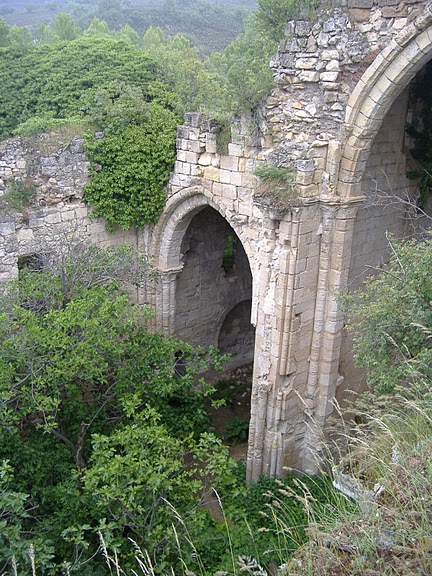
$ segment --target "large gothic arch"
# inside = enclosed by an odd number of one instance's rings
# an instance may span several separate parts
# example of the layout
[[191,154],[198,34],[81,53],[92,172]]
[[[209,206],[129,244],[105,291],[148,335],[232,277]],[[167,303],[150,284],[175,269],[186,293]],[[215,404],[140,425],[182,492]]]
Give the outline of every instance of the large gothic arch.
[[418,17],[404,28],[378,55],[364,73],[355,87],[347,104],[346,113],[346,135],[345,144],[342,151],[339,172],[338,194],[347,197],[355,197],[361,195],[360,182],[363,176],[372,143],[380,128],[385,117],[394,101],[409,84],[420,70],[432,57],[432,3],[429,2]]

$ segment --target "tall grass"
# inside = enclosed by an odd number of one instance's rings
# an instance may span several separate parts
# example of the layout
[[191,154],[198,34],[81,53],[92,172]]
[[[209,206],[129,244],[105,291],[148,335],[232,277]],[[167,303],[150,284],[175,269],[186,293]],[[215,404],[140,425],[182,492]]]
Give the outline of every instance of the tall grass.
[[411,382],[409,389],[399,386],[391,396],[382,397],[366,396],[357,407],[357,419],[361,422],[349,435],[347,453],[337,468],[357,486],[358,499],[369,505],[359,507],[356,514],[340,514],[336,523],[329,523],[325,520],[309,525],[309,542],[296,552],[284,570],[282,575],[310,576],[318,574],[322,576],[340,576],[348,574],[354,576],[416,576],[432,574],[432,404],[429,381]]

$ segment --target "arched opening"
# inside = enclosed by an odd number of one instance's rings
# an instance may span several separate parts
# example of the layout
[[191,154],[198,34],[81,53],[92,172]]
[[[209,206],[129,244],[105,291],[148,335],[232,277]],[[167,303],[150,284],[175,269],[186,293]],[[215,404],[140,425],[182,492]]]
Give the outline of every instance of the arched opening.
[[[220,340],[220,330],[228,313],[241,302],[251,300],[252,288],[252,277],[248,260],[241,242],[233,229],[217,211],[210,207],[204,207],[192,219],[183,237],[181,248],[183,267],[177,276],[176,291],[176,303],[175,332],[180,338],[193,345],[206,347],[224,345]],[[239,349],[238,354],[247,354]],[[249,338],[249,346],[254,343]],[[250,325],[250,315],[248,321]]]
[[251,322],[252,278],[249,261],[241,242],[234,230],[214,208],[207,206],[196,212],[185,231],[181,245],[182,270],[177,274],[176,284],[174,332],[178,337],[195,346],[209,347],[214,346],[231,356],[223,374],[208,374],[216,386],[218,399],[225,399],[226,407],[212,413],[214,427],[231,443],[239,442],[243,447],[239,457],[246,456],[247,431],[250,415],[250,401],[255,332]]
[[255,337],[255,330],[253,326],[250,322],[252,300],[245,300],[235,305],[227,314],[220,329],[218,340],[218,346],[222,353],[231,355],[236,366],[250,364],[253,360],[253,353]]
[[[426,128],[422,118],[423,111],[430,115],[430,99],[427,104],[418,96],[422,89],[430,90],[432,83],[432,63],[422,58],[423,67],[418,70],[418,64],[405,70],[405,77],[406,84],[388,106],[383,118],[377,117],[380,121],[378,129],[368,134],[372,136],[366,161],[356,164],[359,191],[365,199],[363,205],[359,207],[354,224],[350,266],[348,280],[348,289],[352,291],[358,289],[369,274],[380,269],[388,261],[391,251],[391,238],[413,237],[423,228],[425,221],[422,210],[430,213],[431,199],[421,198],[421,192],[418,185],[419,179],[410,178],[416,172],[420,175],[423,169],[418,155],[415,150],[416,143],[413,134],[413,126],[421,133]],[[339,371],[344,377],[348,389],[360,391],[364,388],[363,372],[355,368],[350,352],[352,334],[344,332],[342,340],[341,363]],[[346,395],[341,389],[336,399],[341,403]],[[429,59],[432,55],[432,50],[429,48]],[[370,118],[371,125],[375,119]],[[417,74],[412,73],[413,68]]]

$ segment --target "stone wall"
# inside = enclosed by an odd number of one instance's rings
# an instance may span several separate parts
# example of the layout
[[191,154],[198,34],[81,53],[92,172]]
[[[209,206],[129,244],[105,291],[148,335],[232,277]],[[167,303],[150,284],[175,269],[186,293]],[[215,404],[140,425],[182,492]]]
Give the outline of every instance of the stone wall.
[[136,245],[136,231],[119,233],[115,235],[107,233],[103,222],[89,218],[89,208],[82,202],[83,188],[88,180],[88,160],[83,150],[83,140],[78,138],[65,139],[53,134],[30,138],[15,138],[0,142],[0,197],[10,188],[14,182],[24,183],[34,187],[35,195],[30,201],[29,205],[20,210],[7,211],[3,210],[0,214],[0,282],[15,278],[18,273],[18,258],[53,249],[58,246],[78,239],[104,246],[118,243]]

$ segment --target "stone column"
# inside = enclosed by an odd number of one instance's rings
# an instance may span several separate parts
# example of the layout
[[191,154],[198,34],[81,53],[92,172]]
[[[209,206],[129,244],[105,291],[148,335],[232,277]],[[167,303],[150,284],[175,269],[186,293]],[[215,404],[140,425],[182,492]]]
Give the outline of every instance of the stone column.
[[297,272],[297,261],[298,241],[301,212],[299,208],[295,208],[292,212],[292,216],[290,221],[281,223],[281,233],[285,227],[286,231],[281,240],[283,244],[281,249],[280,260],[279,282],[276,297],[276,312],[281,319],[281,335],[279,361],[279,375],[289,375],[292,370],[291,365],[292,356],[291,349],[293,330],[294,308],[293,302],[294,298],[294,289]]
[[305,440],[304,469],[310,472],[315,472],[319,469],[320,459],[323,448],[323,434],[325,421],[332,412],[336,388],[342,381],[339,371],[341,338],[344,323],[338,295],[347,287],[354,223],[358,206],[357,202],[341,204],[332,202],[326,203],[323,199],[322,203],[323,221],[323,231],[320,256],[318,285],[309,375],[305,400],[309,421]]
[[254,310],[256,310],[256,328],[255,351],[253,382],[251,398],[251,415],[247,464],[247,481],[256,481],[268,468],[269,436],[270,419],[272,408],[270,400],[275,386],[275,376],[277,372],[277,358],[274,354],[273,348],[276,326],[274,292],[276,284],[275,263],[278,257],[275,250],[277,222],[270,217],[265,219],[263,228],[257,251],[254,278]]
[[157,292],[156,297],[156,307],[158,328],[167,336],[173,335],[175,330],[176,300],[176,284],[177,276],[182,269],[180,266],[179,268],[162,271],[160,273],[160,288]]

